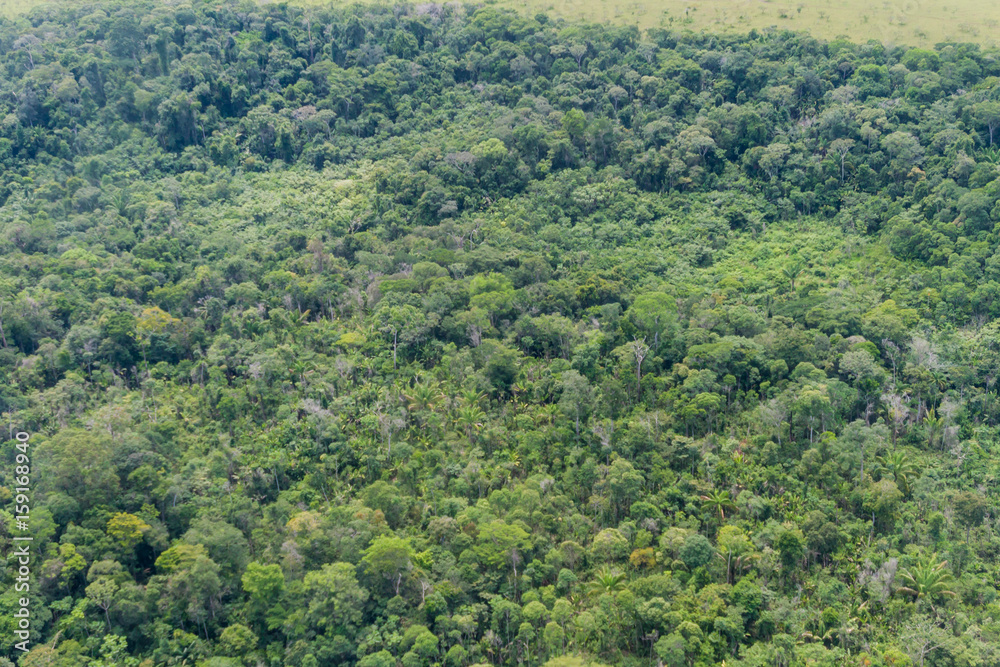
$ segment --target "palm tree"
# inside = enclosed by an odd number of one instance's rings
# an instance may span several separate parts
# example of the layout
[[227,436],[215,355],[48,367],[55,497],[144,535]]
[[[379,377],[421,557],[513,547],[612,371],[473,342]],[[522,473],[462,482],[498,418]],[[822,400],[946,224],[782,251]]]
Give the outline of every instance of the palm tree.
[[535,425],[550,425],[554,423],[556,416],[560,413],[560,409],[558,405],[554,403],[537,406],[534,416]]
[[927,413],[923,421],[927,430],[928,440],[928,445],[933,448],[936,441],[939,441],[944,431],[944,418],[936,416],[936,411],[932,407]]
[[947,561],[937,562],[936,556],[932,556],[923,560],[913,567],[900,574],[900,578],[907,585],[900,588],[899,591],[913,596],[915,601],[924,598],[932,598],[939,595],[953,597],[957,594],[949,588],[954,581],[951,574],[946,569]]
[[311,313],[310,308],[302,312],[294,311],[290,311],[287,316],[287,322],[293,342],[297,342],[296,337],[296,332],[298,328],[308,323],[308,318]]
[[909,455],[902,451],[897,451],[876,459],[884,471],[892,473],[894,480],[899,488],[905,495],[910,496],[909,479],[920,476],[920,469],[917,464]]
[[588,593],[595,598],[605,594],[613,595],[625,587],[626,579],[626,575],[615,570],[611,570],[606,564],[602,568],[595,573],[595,579],[588,586]]
[[481,392],[474,389],[469,389],[460,391],[461,397],[465,404],[471,406],[480,406],[482,402],[488,398],[487,392]]
[[307,378],[315,373],[316,369],[316,364],[310,359],[297,358],[291,362],[289,369],[290,374],[293,379],[297,378],[300,383],[305,382]]
[[700,496],[704,507],[713,509],[713,513],[718,512],[720,519],[725,521],[725,510],[728,509],[734,511],[738,509],[731,497],[729,491],[711,490],[709,494]]
[[402,398],[405,404],[407,411],[415,414],[422,430],[426,429],[427,421],[422,413],[433,411],[436,407],[441,394],[439,388],[429,383],[418,382],[407,392],[402,393]]
[[436,406],[440,393],[433,385],[417,382],[408,393],[404,393],[403,397],[406,401],[406,406],[408,411],[418,411],[431,410]]
[[803,643],[828,642],[833,639],[835,632],[833,629],[817,628],[815,633],[809,630],[804,630],[800,636],[800,641]]
[[244,332],[253,340],[255,340],[263,334],[264,330],[264,325],[259,320],[253,319],[248,319],[243,322]]
[[506,461],[502,462],[515,468],[520,467],[521,463],[521,457],[519,453],[512,449],[510,449],[505,451],[506,457]]
[[782,268],[782,272],[785,277],[789,279],[790,283],[790,288],[793,292],[795,289],[795,280],[801,273],[804,268],[804,263],[800,260],[797,259],[788,265]]
[[790,491],[783,491],[780,500],[781,506],[784,511],[794,514],[800,512],[805,503],[805,499],[802,496]]
[[995,165],[1000,164],[1000,147],[995,146],[992,146],[981,149],[976,156],[979,161],[987,162]]
[[473,441],[473,433],[481,428],[486,415],[478,407],[473,405],[460,408],[457,412],[456,418],[456,422],[465,432],[471,445]]

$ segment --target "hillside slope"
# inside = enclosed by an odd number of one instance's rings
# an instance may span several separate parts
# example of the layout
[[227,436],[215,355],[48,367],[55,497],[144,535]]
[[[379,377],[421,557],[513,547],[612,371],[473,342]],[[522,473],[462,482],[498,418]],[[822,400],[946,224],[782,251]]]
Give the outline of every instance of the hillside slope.
[[[924,50],[830,42],[774,30],[727,38],[530,19],[489,7],[301,8],[212,1],[187,5],[129,2],[40,9],[0,25],[0,402],[11,429],[32,433],[33,649],[18,665],[390,666],[543,665],[977,665],[997,661],[997,467],[1000,172],[1000,53],[967,44]],[[14,549],[16,442],[0,445],[0,508],[5,556]],[[14,637],[15,569],[6,567],[0,601],[2,637]]]

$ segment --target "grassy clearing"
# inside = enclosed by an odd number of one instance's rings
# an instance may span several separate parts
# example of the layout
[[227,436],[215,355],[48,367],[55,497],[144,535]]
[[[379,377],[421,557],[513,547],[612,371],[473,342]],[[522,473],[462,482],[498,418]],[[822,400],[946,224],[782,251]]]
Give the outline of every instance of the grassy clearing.
[[24,13],[37,6],[45,4],[53,0],[0,0],[0,16],[5,17],[12,17],[18,14]]
[[[660,27],[685,28],[718,32],[774,27],[805,31],[824,39],[845,37],[858,43],[873,39],[889,44],[904,44],[926,46],[945,41],[975,42],[987,46],[1000,46],[1000,0],[488,0],[532,15],[541,12],[560,17],[636,25],[641,28]],[[0,0],[0,16],[12,16],[40,5],[60,0]],[[327,4],[331,0],[292,0],[302,4]]]
[[[873,39],[891,45],[929,46],[942,41],[974,42],[987,46],[1000,46],[1000,0],[486,0],[497,5],[513,8],[531,15],[541,12],[558,17],[636,25],[642,29],[653,27],[687,28],[715,32],[736,31],[774,27],[808,32],[824,40],[844,37],[858,43]],[[292,0],[304,4],[326,4],[331,0]]]
[[544,11],[559,16],[634,24],[642,28],[665,26],[714,31],[761,29],[772,26],[805,31],[824,39],[844,37],[861,42],[874,39],[890,44],[930,45],[944,41],[974,42],[991,46],[1000,44],[1000,2],[991,0],[623,0],[500,0],[498,4],[514,7],[530,13]]

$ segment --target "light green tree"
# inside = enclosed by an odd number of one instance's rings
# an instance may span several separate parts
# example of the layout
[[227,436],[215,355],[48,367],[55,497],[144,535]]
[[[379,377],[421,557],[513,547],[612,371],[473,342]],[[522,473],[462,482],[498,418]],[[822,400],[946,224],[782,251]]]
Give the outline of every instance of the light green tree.
[[512,568],[515,584],[517,577],[517,565],[523,561],[523,554],[530,546],[528,533],[518,525],[509,524],[501,520],[495,520],[480,528],[475,547],[475,552],[482,562],[491,567],[498,567],[508,565]]
[[677,325],[677,309],[676,300],[669,295],[662,292],[647,292],[636,297],[627,313],[636,326],[649,336],[651,335],[653,343],[652,349],[655,354],[660,348],[661,339],[665,339],[673,332]]
[[383,535],[375,538],[364,552],[362,559],[365,569],[369,573],[389,580],[393,587],[396,595],[399,595],[399,590],[404,574],[411,570],[413,566],[414,551],[408,539],[399,538],[391,535]]

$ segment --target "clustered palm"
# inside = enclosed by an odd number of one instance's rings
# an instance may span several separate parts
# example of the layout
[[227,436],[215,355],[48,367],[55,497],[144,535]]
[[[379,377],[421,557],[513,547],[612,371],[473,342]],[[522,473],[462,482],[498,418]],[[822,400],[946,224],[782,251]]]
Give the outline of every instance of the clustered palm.
[[920,470],[919,463],[906,453],[901,450],[897,450],[877,459],[879,465],[883,471],[891,475],[900,490],[906,495],[910,495],[910,480],[920,476]]
[[592,596],[596,597],[607,594],[613,595],[623,589],[626,583],[627,579],[626,575],[616,570],[613,570],[604,564],[595,574],[595,579],[588,584],[588,593]]
[[900,574],[900,578],[906,585],[899,588],[900,592],[912,596],[915,601],[923,599],[932,599],[939,596],[955,597],[956,593],[951,588],[954,583],[954,578],[948,570],[946,561],[937,562],[937,558],[932,556],[920,561],[914,566]]

